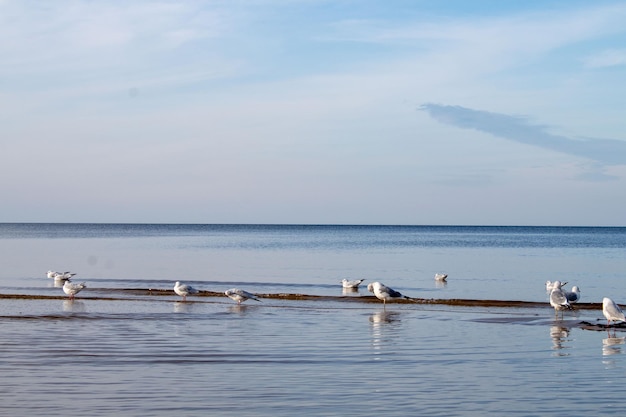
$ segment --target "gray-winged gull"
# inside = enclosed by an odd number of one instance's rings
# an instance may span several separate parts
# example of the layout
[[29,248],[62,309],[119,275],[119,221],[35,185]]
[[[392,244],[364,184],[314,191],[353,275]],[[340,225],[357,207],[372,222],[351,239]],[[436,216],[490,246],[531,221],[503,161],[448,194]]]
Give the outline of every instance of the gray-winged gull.
[[384,302],[384,305],[386,305],[386,301],[401,298],[412,300],[414,300],[410,297],[406,296],[395,290],[391,288],[386,286],[379,282],[374,282],[367,285],[368,292],[372,292],[376,297]]
[[555,318],[558,317],[558,312],[567,309],[572,309],[570,304],[565,293],[561,288],[562,284],[558,281],[554,281],[554,289],[550,293],[550,304],[555,310]]
[[175,293],[183,298],[183,301],[186,301],[186,296],[189,295],[198,293],[198,290],[187,284],[182,284],[178,281],[175,282],[174,289]]
[[353,280],[351,281],[347,279],[343,278],[341,282],[343,288],[358,288],[360,284],[365,280],[363,279]]
[[256,295],[241,289],[237,288],[232,288],[225,291],[225,295],[235,301],[239,304],[249,299],[252,299],[260,302]]
[[568,300],[571,304],[575,303],[579,301],[581,297],[580,290],[578,286],[573,286],[571,290],[572,291],[565,291],[566,296]]
[[85,283],[72,283],[71,281],[67,280],[66,280],[63,286],[63,290],[65,294],[66,294],[70,297],[68,298],[73,300],[76,294],[86,287]]
[[609,326],[612,321],[622,321],[622,322],[626,321],[626,318],[620,307],[611,299],[607,297],[603,297],[603,314],[607,321]]
[[51,270],[47,272],[47,277],[50,278],[54,279],[56,281],[62,281],[67,280],[71,278],[76,274],[68,271],[60,273],[61,272],[51,271]]
[[435,279],[435,281],[442,282],[448,281],[447,280],[448,275],[446,274],[440,273],[436,273],[434,277]]
[[[559,280],[552,282],[548,280],[547,282],[546,280],[546,291],[549,295],[553,289],[561,289],[562,286],[567,284],[567,282],[560,283],[562,282],[558,281]],[[558,282],[558,286],[557,288],[557,284]]]

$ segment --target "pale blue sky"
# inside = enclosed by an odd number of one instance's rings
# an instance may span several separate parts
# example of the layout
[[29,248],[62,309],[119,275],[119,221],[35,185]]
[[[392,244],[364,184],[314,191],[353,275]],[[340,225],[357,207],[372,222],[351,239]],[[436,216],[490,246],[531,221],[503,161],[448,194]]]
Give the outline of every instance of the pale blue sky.
[[329,1],[306,0],[210,1],[62,1],[0,0],[0,188],[3,198],[0,222],[118,222],[576,225],[626,225],[626,24],[626,3],[622,1]]

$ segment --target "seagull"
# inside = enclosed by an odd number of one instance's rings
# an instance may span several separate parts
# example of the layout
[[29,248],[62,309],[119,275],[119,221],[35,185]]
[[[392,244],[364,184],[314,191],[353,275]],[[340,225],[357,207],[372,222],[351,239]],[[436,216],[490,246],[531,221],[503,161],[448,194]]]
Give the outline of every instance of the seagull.
[[385,307],[387,299],[388,300],[399,298],[403,298],[413,300],[411,297],[405,296],[399,292],[378,282],[374,282],[367,285],[368,292],[372,292],[378,299],[383,300]]
[[66,280],[77,274],[67,271],[62,273],[50,270],[47,273],[47,277],[52,279],[59,280]]
[[236,288],[233,288],[225,291],[225,295],[234,300],[239,304],[249,299],[252,299],[260,302],[260,300],[253,294],[244,290]]
[[580,290],[578,286],[573,286],[571,291],[565,291],[566,296],[569,302],[573,304],[579,301],[581,297]]
[[436,272],[435,277],[434,275],[435,281],[442,282],[448,281],[447,280],[448,275],[447,274],[437,273]]
[[75,295],[85,288],[86,286],[84,282],[79,284],[75,283],[72,283],[69,279],[64,282],[63,289],[64,293],[68,295],[70,300],[73,300]]
[[[567,282],[561,283],[560,281],[556,281],[552,282],[548,280],[547,282],[546,280],[546,291],[549,295],[553,289],[560,289],[562,286],[567,284]],[[559,283],[558,286],[557,288],[557,283]]]
[[555,318],[558,317],[558,311],[566,309],[573,309],[572,308],[565,293],[561,288],[561,284],[560,281],[556,281],[553,283],[555,287],[550,293],[550,304],[555,310]]
[[179,281],[176,281],[174,288],[175,293],[183,298],[183,301],[186,301],[186,296],[190,294],[194,294],[198,293],[198,290],[197,290],[191,286],[186,284],[182,284],[181,285]]
[[611,299],[607,297],[603,297],[603,314],[607,320],[609,326],[611,325],[611,321],[626,321],[626,318],[620,307]]
[[363,279],[362,279],[350,281],[346,279],[342,279],[341,283],[342,283],[343,288],[358,288],[358,286],[365,280]]
[[61,273],[54,273],[56,274],[52,277],[56,280],[54,281],[63,281],[68,280],[73,277],[77,273],[72,273],[68,271]]

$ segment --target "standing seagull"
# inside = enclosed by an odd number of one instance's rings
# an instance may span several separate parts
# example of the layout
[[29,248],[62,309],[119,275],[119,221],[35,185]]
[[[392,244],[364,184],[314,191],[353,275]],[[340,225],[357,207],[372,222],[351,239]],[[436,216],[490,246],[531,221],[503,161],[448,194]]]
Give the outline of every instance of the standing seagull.
[[175,293],[183,298],[183,302],[186,301],[186,296],[191,294],[195,294],[199,292],[197,290],[191,286],[186,284],[182,284],[181,285],[179,281],[176,281],[174,288]]
[[233,288],[225,291],[225,295],[234,300],[239,304],[249,299],[252,299],[256,301],[261,301],[253,294],[244,290],[237,288]]
[[399,298],[403,298],[413,300],[411,297],[405,296],[399,292],[391,288],[386,286],[379,282],[374,282],[367,285],[368,292],[372,292],[378,299],[383,300],[385,306],[387,300],[391,300]]
[[571,291],[566,291],[565,293],[568,300],[571,304],[575,303],[579,301],[581,296],[579,287],[577,286],[573,286]]
[[609,326],[611,325],[611,321],[626,321],[626,318],[620,307],[611,299],[606,296],[603,300],[603,314],[607,320]]
[[84,282],[79,284],[70,282],[69,280],[66,280],[63,286],[63,289],[64,293],[68,295],[70,300],[73,300],[76,294],[86,287],[85,283]]
[[345,288],[350,289],[354,289],[358,288],[360,284],[365,280],[363,279],[362,279],[350,281],[344,278],[341,282],[344,289]]
[[554,281],[554,289],[550,293],[550,304],[555,310],[555,320],[558,316],[558,311],[566,309],[573,309],[572,308],[565,293],[561,288],[562,284],[558,281]]

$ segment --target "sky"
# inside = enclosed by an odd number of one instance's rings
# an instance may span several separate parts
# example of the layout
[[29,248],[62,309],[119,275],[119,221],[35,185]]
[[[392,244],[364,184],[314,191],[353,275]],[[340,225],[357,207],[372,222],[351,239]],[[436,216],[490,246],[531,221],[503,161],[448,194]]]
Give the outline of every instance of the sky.
[[626,226],[626,2],[553,0],[514,2],[490,0],[388,0],[226,0],[220,1],[0,0],[0,162],[1,222],[208,223]]

